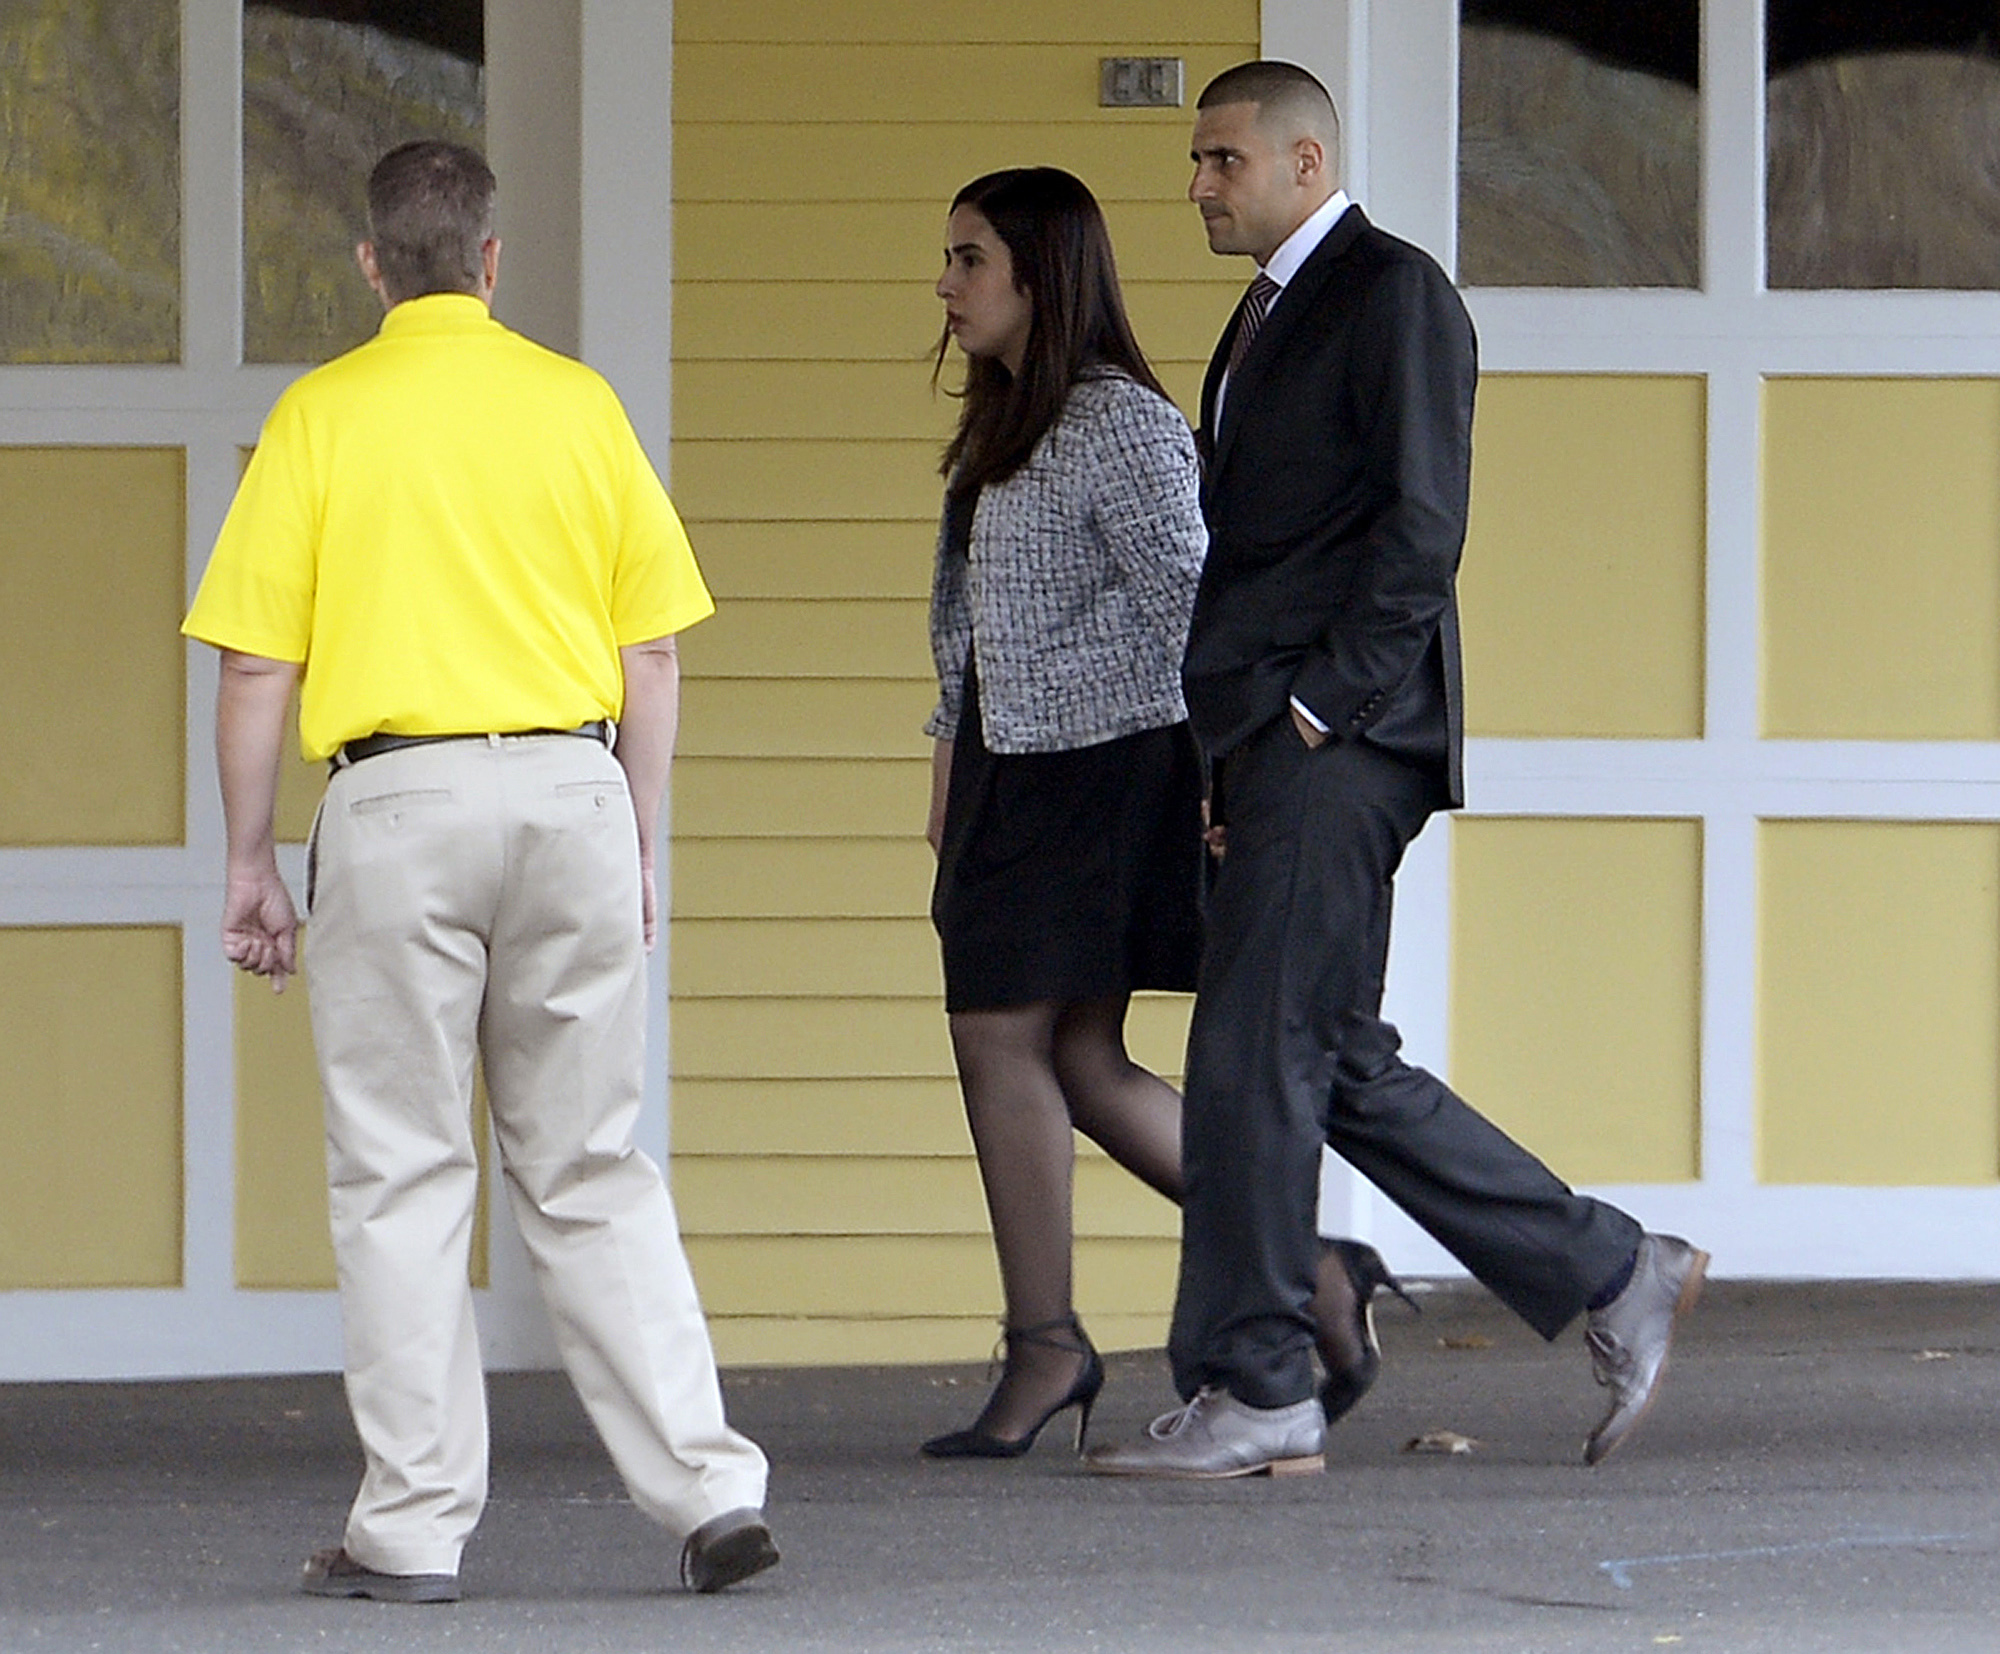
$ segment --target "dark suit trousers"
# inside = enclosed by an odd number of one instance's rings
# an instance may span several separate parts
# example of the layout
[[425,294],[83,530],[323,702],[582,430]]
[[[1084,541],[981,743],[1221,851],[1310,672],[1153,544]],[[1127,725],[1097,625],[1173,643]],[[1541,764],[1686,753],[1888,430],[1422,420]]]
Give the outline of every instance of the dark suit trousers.
[[1379,1016],[1389,935],[1393,878],[1406,847],[1442,799],[1426,772],[1359,740],[1306,748],[1287,716],[1263,728],[1221,765],[1228,840],[1210,901],[1204,958],[1190,1032],[1183,1121],[1186,1186],[1179,1287],[1168,1348],[1181,1395],[1213,1383],[1254,1407],[1288,1406],[1313,1394],[1311,1298],[1319,1252],[1316,1217],[1322,1143],[1356,1167],[1544,1337],[1554,1338],[1618,1272],[1636,1249],[1641,1227],[1620,1210],[1577,1194],[1430,1074],[1401,1060],[1399,1034]]

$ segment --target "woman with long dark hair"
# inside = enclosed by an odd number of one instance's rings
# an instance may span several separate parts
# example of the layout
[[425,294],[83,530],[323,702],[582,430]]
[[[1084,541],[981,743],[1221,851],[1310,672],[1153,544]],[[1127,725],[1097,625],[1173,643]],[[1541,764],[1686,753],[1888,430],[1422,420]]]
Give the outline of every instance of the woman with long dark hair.
[[939,294],[947,313],[937,370],[954,339],[967,358],[959,426],[943,456],[947,490],[932,603],[932,640],[940,684],[929,838],[940,856],[934,898],[954,1052],[994,1233],[1006,1308],[1005,1372],[973,1426],[924,1443],[931,1456],[1007,1457],[1026,1450],[1055,1411],[1078,1406],[1080,1442],[1104,1369],[1075,1315],[1071,1295],[1073,1126],[1162,1193],[1179,1193],[1179,1096],[1127,1057],[1122,1030],[1131,991],[1193,988],[1198,959],[1199,775],[1177,677],[1204,548],[1192,435],[1146,363],[1125,317],[1103,215],[1084,184],[1065,171],[1028,167],[978,178],[953,200]]
[[[955,340],[967,360],[960,418],[941,465],[947,484],[930,615],[941,700],[926,729],[936,740],[928,837],[939,858],[933,901],[954,1053],[994,1234],[1005,1303],[1004,1372],[973,1425],[924,1443],[932,1457],[1012,1457],[1027,1451],[1051,1416],[1076,1406],[1080,1447],[1104,1371],[1072,1305],[1072,1127],[1169,1199],[1181,1198],[1180,1096],[1126,1054],[1123,1022],[1134,990],[1193,990],[1199,957],[1200,772],[1181,697],[1179,671],[1205,544],[1192,435],[1146,363],[1125,315],[1104,218],[1087,188],[1068,172],[1042,166],[991,173],[966,186],[952,202],[939,295],[947,313],[935,373]],[[1336,1242],[1317,1303],[1323,1351],[1357,1395],[1374,1373],[1366,1300],[1388,1278],[1373,1250]]]

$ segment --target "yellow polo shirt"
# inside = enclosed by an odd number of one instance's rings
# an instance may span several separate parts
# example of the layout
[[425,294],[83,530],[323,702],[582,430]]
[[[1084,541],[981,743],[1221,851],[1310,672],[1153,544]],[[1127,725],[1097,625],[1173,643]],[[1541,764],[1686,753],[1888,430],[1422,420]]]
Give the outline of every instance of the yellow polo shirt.
[[676,632],[714,611],[681,524],[612,389],[597,373],[505,329],[473,295],[438,294],[395,305],[375,338],[294,382],[270,413],[182,630],[220,648],[304,665],[299,738],[309,760],[330,757],[344,742],[374,733],[439,734],[570,728],[623,711],[619,648]]

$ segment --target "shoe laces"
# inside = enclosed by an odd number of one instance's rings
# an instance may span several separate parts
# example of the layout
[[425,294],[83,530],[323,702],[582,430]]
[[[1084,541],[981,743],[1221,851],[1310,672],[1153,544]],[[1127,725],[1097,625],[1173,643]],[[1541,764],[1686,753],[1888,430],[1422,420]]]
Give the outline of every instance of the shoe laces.
[[1598,1325],[1586,1329],[1586,1343],[1591,1353],[1594,1379],[1601,1386],[1615,1385],[1630,1372],[1634,1364],[1632,1353],[1617,1335]]
[[1194,1396],[1177,1408],[1154,1419],[1148,1426],[1148,1436],[1159,1441],[1172,1440],[1185,1432],[1222,1391],[1215,1387],[1202,1387]]

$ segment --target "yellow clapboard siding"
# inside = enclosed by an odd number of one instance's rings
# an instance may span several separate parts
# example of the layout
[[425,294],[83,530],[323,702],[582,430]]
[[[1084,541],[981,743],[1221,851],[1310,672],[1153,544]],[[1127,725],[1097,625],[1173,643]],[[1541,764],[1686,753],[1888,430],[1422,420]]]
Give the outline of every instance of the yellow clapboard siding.
[[183,1190],[181,931],[169,926],[0,929],[0,1145],[0,1291],[172,1287],[181,1285]]
[[705,578],[719,605],[747,599],[790,599],[907,600],[927,604],[936,535],[934,516],[900,523],[755,523],[687,520]]
[[677,841],[716,837],[820,835],[902,839],[926,818],[930,781],[929,742],[921,742],[922,754],[858,763],[827,759],[784,759],[690,756],[675,761],[673,788],[673,823]]
[[683,668],[688,677],[841,678],[933,678],[926,600],[850,601],[740,600],[719,607],[716,615],[688,633],[681,645]]
[[674,381],[674,428],[677,438],[922,440],[941,448],[956,422],[958,403],[930,389],[928,365],[924,362],[786,361],[720,362],[694,361],[677,365]]
[[[936,277],[941,249],[940,207],[934,202],[836,203],[808,200],[782,205],[738,202],[686,203],[675,212],[676,274],[689,280],[741,282],[745,304],[761,309],[756,284],[814,281],[912,282],[927,290]],[[1121,270],[1143,271],[1147,279],[1242,286],[1249,272],[1247,261],[1220,259],[1209,251],[1196,210],[1183,200],[1173,199],[1106,204],[1104,212]]]
[[[1213,70],[1256,53],[1255,1],[1117,0],[1090,9],[1032,0],[1007,8],[878,0],[832,11],[795,0],[679,0],[676,10],[675,495],[724,612],[688,642],[687,754],[675,775],[673,1107],[682,1204],[718,1350],[725,1361],[978,1359],[991,1347],[1000,1295],[938,992],[936,948],[924,915],[933,865],[919,835],[930,787],[923,721],[934,698],[924,619],[942,485],[936,465],[958,405],[929,386],[941,315],[933,293],[948,197],[975,174],[1011,164],[1061,164],[1081,174],[1106,204],[1121,274],[1141,341],[1184,411],[1249,268],[1210,254],[1185,194],[1190,109],[1132,113],[1096,107],[1097,58],[1117,51],[1186,58],[1191,94]],[[1089,1148],[1079,1158],[1078,1304],[1102,1347],[1159,1343],[1172,1296],[1178,1251],[1174,1212]],[[1134,1005],[1128,1035],[1133,1056],[1172,1077],[1182,1061],[1188,1001],[1149,995]],[[705,1223],[869,1230],[859,1235],[717,1237],[700,1231]],[[796,164],[800,153],[838,157],[811,179]],[[1144,1239],[1091,1239],[1104,1227],[1141,1229]],[[963,374],[951,350],[941,393]]]
[[[744,1080],[677,1078],[671,1090],[672,1144],[676,1161],[691,1156],[768,1154],[884,1157],[967,1156],[972,1150],[957,1082],[949,1076],[910,1078]],[[1079,1137],[1076,1150],[1080,1158],[1103,1158],[1103,1150]]]
[[942,1011],[935,999],[769,999],[705,1000],[676,998],[673,1009],[671,1063],[675,1076],[751,1079],[906,1077],[948,1076],[954,1072]]
[[[816,40],[761,44],[690,42],[675,49],[674,112],[678,122],[755,125],[775,110],[829,124],[962,122],[970,105],[990,115],[995,124],[1017,124],[1034,131],[1052,124],[1093,121],[1155,129],[1164,144],[1184,146],[1191,109],[1105,109],[1098,105],[1100,51],[1092,44],[880,44],[861,49]],[[1182,43],[1172,51],[1185,59],[1190,101],[1203,84],[1244,56],[1233,43]],[[1004,85],[1004,103],[988,89]]]
[[1110,50],[1160,55],[1194,41],[1255,44],[1260,10],[1254,0],[1094,0],[1088,8],[1051,0],[1023,0],[1004,8],[983,4],[939,4],[937,0],[867,0],[866,4],[829,8],[820,0],[760,0],[753,6],[738,0],[677,0],[674,19],[676,42],[790,42],[804,39],[843,44],[930,42],[1114,42]]
[[865,282],[810,280],[759,282],[756,304],[745,304],[742,283],[677,276],[673,293],[677,378],[688,363],[713,361],[814,360],[899,362],[927,382],[940,332],[941,306],[931,286],[936,272],[913,266],[888,280]]
[[[980,1364],[988,1360],[997,1333],[994,1315],[949,1318],[765,1317],[720,1316],[710,1313],[709,1325],[719,1362],[727,1368],[866,1365]],[[1085,1315],[1093,1343],[1103,1352],[1161,1349],[1167,1333],[1167,1307],[1146,1314],[1130,1314],[1104,1307],[1124,1301],[1105,1293]],[[941,1400],[938,1414],[912,1415],[909,1432],[913,1441],[935,1427],[963,1422],[979,1408],[990,1384],[983,1372],[940,1377]],[[730,1392],[757,1381],[757,1375],[732,1370]],[[1171,1261],[1164,1266],[1171,1290]]]
[[[778,1152],[738,1157],[678,1157],[673,1168],[674,1201],[687,1236],[816,1235],[988,1235],[989,1227],[976,1163],[969,1157],[809,1157]],[[1167,1239],[1178,1234],[1178,1209],[1106,1158],[1079,1159],[1075,1168],[1074,1230],[1079,1237]]]
[[[675,1076],[740,1079],[931,1077],[951,1075],[953,1067],[944,1018],[937,999],[764,999],[678,999],[674,1007],[672,1065]],[[1178,1072],[1183,1055],[1189,1001],[1183,997],[1142,995],[1134,998],[1127,1024],[1128,1047],[1135,1061],[1169,1078]]]
[[848,757],[861,758],[924,756],[930,749],[921,727],[936,701],[935,680],[892,682],[856,680],[719,681],[690,679],[683,690],[682,750],[692,756]]
[[784,919],[676,920],[673,932],[673,989],[678,999],[827,996],[903,997],[942,992],[936,941],[929,922],[921,917],[869,919]]
[[[942,317],[929,272],[916,271],[893,281],[864,282],[760,282],[755,305],[746,304],[741,283],[681,279],[675,285],[676,393],[688,363],[861,361],[895,364],[927,389]],[[1205,361],[1242,291],[1244,267],[1240,261],[1215,259],[1211,279],[1195,282],[1124,280],[1121,285],[1138,339],[1152,361]],[[947,424],[957,409],[939,390]]]
[[882,520],[902,523],[936,519],[943,489],[937,470],[938,444],[928,441],[676,441],[673,445],[673,495],[691,520],[771,521]]
[[935,862],[920,834],[924,822],[913,815],[898,838],[777,838],[711,839],[683,837],[677,845],[673,867],[673,908],[676,921],[731,919],[881,919],[925,914]]
[[733,1154],[964,1156],[972,1149],[956,1082],[946,1076],[918,1078],[744,1080],[678,1078],[671,1090],[673,1152],[677,1165],[694,1155]]
[[178,448],[0,448],[0,704],[9,709],[0,733],[0,845],[178,845],[184,832],[186,647],[176,633],[186,601],[184,454]]
[[[854,125],[841,134],[842,167],[815,180],[814,200],[933,202],[940,236],[948,203],[965,184],[989,172],[1022,165],[1055,165],[1078,175],[1101,202],[1180,200],[1189,182],[1188,145],[1156,124],[1097,121],[1042,125],[1025,131],[1016,124],[956,123]],[[677,201],[795,201],[801,194],[796,158],[826,141],[824,125],[774,122],[761,127],[762,143],[745,144],[740,124],[690,122],[677,131],[674,168]],[[1194,110],[1182,111],[1190,129]]]
[[[687,1250],[705,1305],[726,1304],[719,1316],[990,1317],[998,1311],[999,1299],[991,1238],[983,1233],[924,1236],[687,1236]],[[1100,1309],[1115,1312],[1171,1303],[1178,1241],[1164,1238],[1108,1238],[1080,1241],[1077,1248],[1078,1311],[1088,1320]]]

